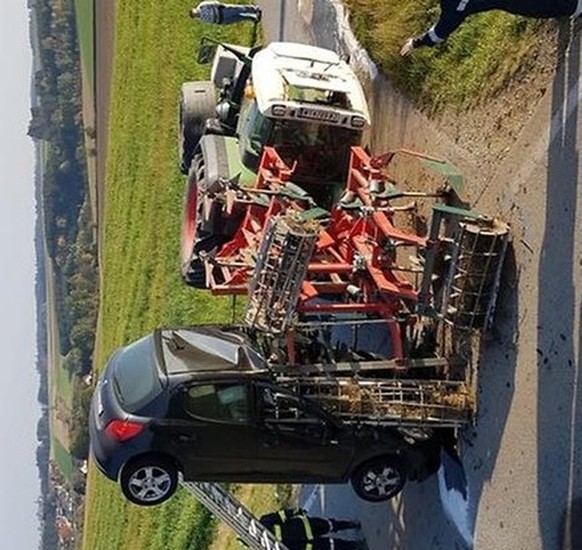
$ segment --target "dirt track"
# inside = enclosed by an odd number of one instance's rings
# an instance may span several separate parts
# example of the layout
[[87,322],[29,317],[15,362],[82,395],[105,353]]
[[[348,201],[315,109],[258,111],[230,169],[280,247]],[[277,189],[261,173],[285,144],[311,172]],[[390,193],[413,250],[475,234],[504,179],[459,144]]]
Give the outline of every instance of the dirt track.
[[[103,200],[106,171],[106,162],[108,141],[109,109],[113,71],[113,63],[115,36],[114,24],[115,20],[115,0],[95,0],[96,75],[96,96],[95,100],[96,110],[97,148],[97,187],[98,221],[99,232],[103,232]],[[100,237],[99,242],[103,242]]]

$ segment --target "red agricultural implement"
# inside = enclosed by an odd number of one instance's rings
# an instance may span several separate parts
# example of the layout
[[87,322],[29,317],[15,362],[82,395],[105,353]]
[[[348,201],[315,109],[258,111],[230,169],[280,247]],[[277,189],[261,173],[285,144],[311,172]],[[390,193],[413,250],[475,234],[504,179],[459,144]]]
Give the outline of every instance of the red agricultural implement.
[[[214,51],[208,39],[201,45],[201,60],[213,59],[210,81],[185,83],[182,87],[179,119],[180,169],[188,177],[182,229],[181,274],[186,284],[220,295],[246,295],[247,301],[243,326],[226,327],[249,336],[265,369],[295,411],[287,420],[308,435],[312,427],[298,404],[313,406],[353,429],[391,430],[416,445],[433,440],[447,440],[452,431],[475,420],[481,336],[492,320],[508,239],[508,226],[471,208],[465,198],[463,177],[453,165],[443,160],[404,150],[372,158],[362,147],[364,130],[371,123],[364,92],[350,66],[333,52],[300,44],[274,43],[261,50],[222,44]],[[254,548],[269,548],[268,533],[256,532],[254,519],[214,487],[186,487],[236,530]]]
[[[386,172],[398,154],[372,158],[360,147],[352,147],[348,180],[340,199],[329,212],[317,206],[309,194],[292,183],[294,168],[287,165],[273,148],[265,147],[255,187],[244,188],[235,181],[222,181],[223,186],[203,195],[204,212],[208,213],[219,203],[225,218],[245,213],[234,236],[214,254],[204,255],[208,286],[214,294],[250,294],[247,322],[282,334],[288,327],[294,312],[346,312],[375,313],[390,322],[395,341],[399,341],[397,318],[420,314],[441,318],[466,329],[486,327],[493,311],[508,235],[507,226],[463,206],[459,193],[462,189],[462,178],[450,163],[408,151],[399,151],[400,155],[412,156],[446,176],[445,184],[433,192],[398,190],[395,179]],[[432,199],[432,221],[428,233],[414,232],[415,218],[420,215],[418,202],[399,204],[399,199]],[[401,230],[397,224],[398,213],[408,226]],[[338,298],[314,304],[314,297]],[[402,357],[402,345],[396,345],[396,355]]]
[[[463,179],[454,166],[445,161],[405,150],[372,158],[360,147],[352,147],[347,183],[330,211],[317,206],[310,193],[293,183],[297,162],[289,167],[273,148],[265,147],[254,187],[243,187],[235,180],[223,180],[211,190],[200,194],[202,216],[220,211],[225,220],[239,220],[233,238],[210,253],[201,254],[209,289],[216,295],[248,294],[245,322],[249,328],[285,343],[270,347],[283,351],[273,362],[291,367],[303,364],[296,339],[305,327],[345,323],[380,323],[387,326],[392,359],[377,362],[377,371],[390,372],[391,400],[402,404],[388,416],[399,423],[432,424],[436,403],[456,410],[436,413],[437,425],[459,425],[473,417],[476,409],[476,372],[480,332],[491,322],[508,238],[508,226],[466,207],[462,200]],[[434,190],[428,191],[430,176],[423,183],[424,190],[401,190],[390,170],[399,157],[412,157],[441,177]],[[325,392],[325,378],[309,378],[312,392]],[[341,402],[337,381],[333,381],[334,399]],[[425,411],[408,415],[415,406]]]

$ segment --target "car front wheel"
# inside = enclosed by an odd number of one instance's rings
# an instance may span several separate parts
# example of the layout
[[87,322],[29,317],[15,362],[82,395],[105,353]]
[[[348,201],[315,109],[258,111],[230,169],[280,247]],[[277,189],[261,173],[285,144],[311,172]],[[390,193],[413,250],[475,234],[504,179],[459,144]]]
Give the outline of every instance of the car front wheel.
[[359,467],[352,476],[351,481],[353,487],[358,496],[364,500],[372,502],[378,502],[390,499],[400,493],[404,486],[406,479],[406,474],[402,465],[398,459],[394,457],[384,457],[379,459],[375,459],[368,462]]
[[133,503],[144,506],[151,506],[159,504],[170,498],[176,490],[178,481],[178,473],[176,467],[168,460],[156,457],[147,457],[133,461],[125,466],[120,477],[121,488],[125,497]]

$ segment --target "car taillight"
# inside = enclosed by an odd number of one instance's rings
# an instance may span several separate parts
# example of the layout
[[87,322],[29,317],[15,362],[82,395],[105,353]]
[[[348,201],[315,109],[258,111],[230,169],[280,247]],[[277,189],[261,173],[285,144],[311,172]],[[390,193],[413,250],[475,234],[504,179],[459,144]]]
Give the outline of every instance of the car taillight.
[[143,431],[144,425],[140,423],[118,420],[113,420],[106,426],[105,430],[110,437],[122,442],[131,439]]

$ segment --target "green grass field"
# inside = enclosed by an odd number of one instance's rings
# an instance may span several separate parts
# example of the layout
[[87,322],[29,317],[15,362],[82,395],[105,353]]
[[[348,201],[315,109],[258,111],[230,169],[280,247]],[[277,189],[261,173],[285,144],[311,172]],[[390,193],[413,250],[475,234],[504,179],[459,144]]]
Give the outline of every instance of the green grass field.
[[72,408],[73,394],[73,381],[71,376],[67,370],[63,366],[63,359],[60,355],[55,369],[56,381],[56,393],[61,398],[68,408],[70,413]]
[[68,451],[56,437],[51,437],[51,453],[62,474],[69,483],[72,483],[74,471],[74,459]]
[[449,39],[446,43],[435,48],[422,48],[414,51],[410,58],[404,59],[399,55],[400,48],[406,39],[424,32],[438,19],[439,9],[437,0],[418,0],[414,2],[400,2],[396,0],[346,0],[351,16],[350,20],[358,39],[369,52],[374,60],[391,78],[397,86],[426,106],[436,108],[447,105],[470,106],[496,94],[518,73],[528,69],[534,61],[536,49],[547,46],[536,41],[537,32],[545,25],[552,25],[555,23],[517,17],[500,12],[490,12],[470,17]]
[[71,418],[73,395],[73,382],[69,373],[64,367],[64,357],[59,353],[60,345],[58,324],[56,320],[56,300],[54,290],[54,273],[51,267],[52,261],[47,258],[47,267],[46,276],[48,300],[46,305],[50,308],[47,312],[47,326],[49,330],[50,349],[49,356],[49,391],[51,438],[51,447],[50,451],[51,457],[56,463],[64,478],[70,483],[72,482],[74,465],[73,458],[66,447],[68,440],[68,423],[62,420]]
[[95,0],[74,0],[77,25],[77,29],[81,58],[92,90],[93,89],[95,78],[95,54],[94,45],[95,41],[94,30],[94,4]]
[[[177,159],[177,100],[181,82],[192,79],[206,79],[208,67],[198,67],[195,61],[197,45],[205,27],[187,18],[183,1],[145,0],[141,2],[121,2],[117,4],[116,49],[105,205],[105,233],[102,299],[102,316],[96,367],[101,368],[108,355],[117,347],[163,324],[190,324],[214,321],[228,321],[231,317],[231,302],[185,287],[179,277],[179,243],[181,206],[185,180],[179,173]],[[126,503],[116,485],[91,468],[89,475],[83,547],[88,550],[137,549],[186,549],[207,548],[210,540],[210,517],[188,494],[181,494],[156,509],[144,509]],[[236,42],[250,38],[250,26],[217,30],[226,38]]]
[[[69,414],[72,408],[73,394],[73,381],[71,376],[64,366],[65,359],[59,351],[60,347],[59,340],[59,329],[56,321],[57,311],[53,309],[48,316],[48,321],[53,331],[52,338],[55,338],[55,345],[51,357],[52,361],[50,365],[52,369],[49,379],[50,388],[49,393],[52,397],[51,407],[55,405],[54,401],[58,399],[67,407]],[[55,277],[51,269],[48,273],[48,277]],[[51,303],[54,304],[54,294],[52,293]]]

